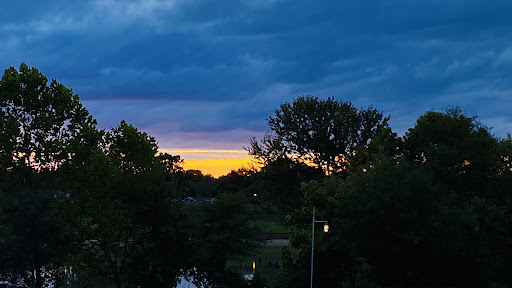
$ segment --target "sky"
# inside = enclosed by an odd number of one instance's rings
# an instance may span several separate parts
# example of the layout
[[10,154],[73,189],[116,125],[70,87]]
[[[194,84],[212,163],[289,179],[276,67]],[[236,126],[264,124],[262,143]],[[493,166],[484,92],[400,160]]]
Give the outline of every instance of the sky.
[[357,107],[372,106],[391,116],[390,126],[402,136],[424,112],[458,105],[469,115],[476,115],[499,138],[512,130],[512,1],[434,0],[417,1],[301,0],[97,0],[93,1],[51,0],[27,0],[2,2],[0,12],[0,68],[18,67],[22,61],[73,89],[104,130],[116,127],[123,119],[156,138],[161,151],[181,155],[187,169],[198,169],[217,177],[251,160],[244,149],[252,137],[261,138],[268,129],[266,120],[279,105],[305,95],[351,102]]

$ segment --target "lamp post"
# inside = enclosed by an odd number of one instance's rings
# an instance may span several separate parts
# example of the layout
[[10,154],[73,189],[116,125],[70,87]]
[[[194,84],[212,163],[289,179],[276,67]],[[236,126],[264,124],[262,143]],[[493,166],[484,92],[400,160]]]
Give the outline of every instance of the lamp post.
[[310,288],[314,287],[313,286],[313,267],[314,251],[314,247],[315,223],[317,222],[324,223],[324,232],[328,232],[329,228],[328,221],[324,221],[318,220],[315,219],[315,207],[313,207],[312,229],[312,239],[311,258],[311,269]]

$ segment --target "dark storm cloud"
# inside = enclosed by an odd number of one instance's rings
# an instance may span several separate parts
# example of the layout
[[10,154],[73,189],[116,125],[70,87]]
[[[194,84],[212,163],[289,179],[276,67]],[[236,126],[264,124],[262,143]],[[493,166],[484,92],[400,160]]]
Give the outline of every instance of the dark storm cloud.
[[282,103],[304,94],[348,100],[359,106],[373,105],[392,116],[392,126],[401,133],[414,124],[414,119],[427,110],[459,105],[470,114],[477,114],[500,137],[511,131],[512,84],[512,1],[314,1],[291,0],[233,1],[138,0],[56,1],[30,1],[30,5],[10,3],[0,13],[0,36],[3,46],[0,50],[0,63],[3,67],[16,66],[22,61],[37,67],[46,75],[56,78],[79,93],[93,113],[106,128],[116,124],[123,118],[141,128],[160,127],[163,133],[182,131],[194,132],[245,129],[257,132],[266,130],[265,119]]

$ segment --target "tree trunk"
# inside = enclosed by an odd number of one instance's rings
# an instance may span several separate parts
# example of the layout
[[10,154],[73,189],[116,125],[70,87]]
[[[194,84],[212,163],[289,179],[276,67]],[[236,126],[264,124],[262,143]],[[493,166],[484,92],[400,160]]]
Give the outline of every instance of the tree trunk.
[[122,288],[122,286],[120,278],[119,273],[114,273],[114,280],[116,287],[117,288]]
[[35,274],[35,287],[38,288],[42,287],[42,283],[40,267],[38,267],[37,269],[36,267]]

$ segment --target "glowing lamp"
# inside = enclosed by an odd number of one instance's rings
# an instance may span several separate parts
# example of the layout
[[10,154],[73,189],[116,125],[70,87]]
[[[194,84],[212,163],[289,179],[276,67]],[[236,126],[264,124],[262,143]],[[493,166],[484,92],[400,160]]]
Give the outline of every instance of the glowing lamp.
[[326,223],[325,222],[323,229],[323,231],[327,233],[329,229],[329,225]]

